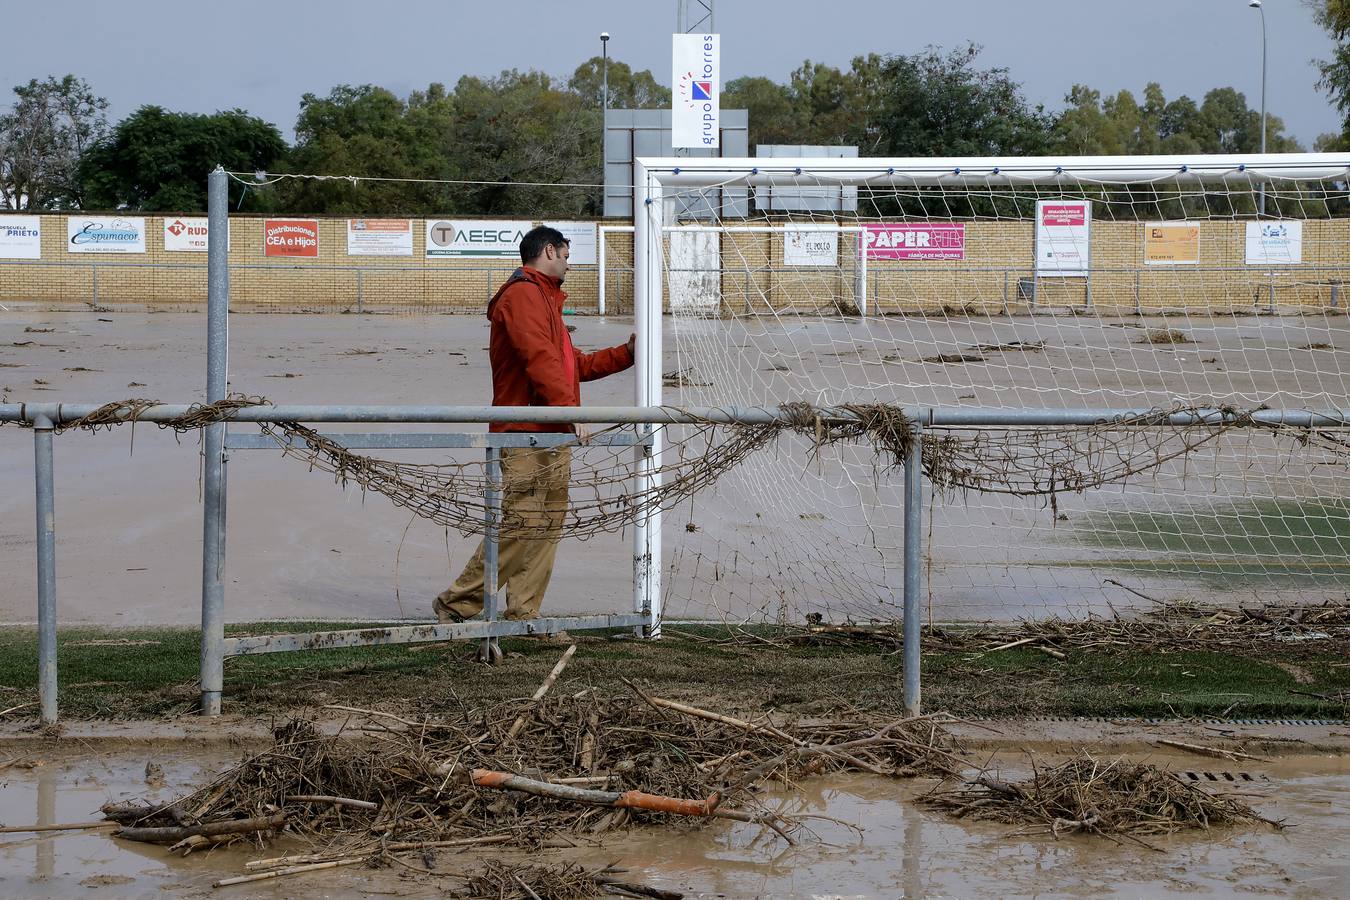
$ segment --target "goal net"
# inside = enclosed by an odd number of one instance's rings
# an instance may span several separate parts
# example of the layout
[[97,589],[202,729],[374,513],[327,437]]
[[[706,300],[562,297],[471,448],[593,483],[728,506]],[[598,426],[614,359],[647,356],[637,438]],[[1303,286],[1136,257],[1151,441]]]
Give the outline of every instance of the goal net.
[[[660,384],[651,383],[647,401],[684,406],[775,406],[782,403],[983,410],[1008,416],[1002,426],[926,430],[923,571],[929,616],[938,621],[1084,615],[1174,600],[1225,603],[1345,597],[1350,570],[1350,519],[1345,432],[1253,423],[1253,410],[1343,410],[1350,406],[1350,332],[1342,283],[1350,273],[1349,157],[1301,154],[1253,157],[960,160],[649,160],[640,170],[637,320],[649,349],[658,346],[656,301],[667,311]],[[820,440],[806,428],[778,438],[776,451],[758,453],[665,515],[664,615],[676,619],[713,609],[731,620],[898,620],[901,579],[901,479],[892,459],[870,442]],[[1226,411],[1197,425],[1010,425],[1028,410],[1076,412],[1100,409]],[[751,205],[727,203],[727,187],[751,187]],[[680,429],[670,427],[664,440],[677,447]]]

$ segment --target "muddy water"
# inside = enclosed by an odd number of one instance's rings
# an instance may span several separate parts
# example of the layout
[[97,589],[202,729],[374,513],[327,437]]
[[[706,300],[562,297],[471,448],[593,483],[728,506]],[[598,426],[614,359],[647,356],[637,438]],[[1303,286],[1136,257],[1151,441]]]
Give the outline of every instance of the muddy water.
[[[604,847],[531,856],[530,863],[576,859],[594,866],[621,859],[632,879],[702,897],[1151,897],[1168,895],[1350,897],[1350,862],[1342,849],[1350,844],[1350,761],[1339,758],[1303,758],[1292,761],[1216,767],[1253,776],[1240,787],[1261,812],[1297,825],[1281,834],[1269,830],[1225,831],[1155,840],[1165,853],[1085,838],[1010,837],[1005,827],[953,821],[910,803],[928,784],[887,782],[865,777],[834,778],[807,783],[800,794],[778,800],[784,814],[832,816],[809,822],[813,833],[793,849],[747,825],[682,833],[646,832],[608,839]],[[93,892],[110,897],[207,896],[318,897],[359,895],[439,896],[459,883],[393,870],[340,869],[212,891],[211,881],[243,872],[243,862],[264,854],[254,850],[232,850],[180,859],[155,846],[119,841],[99,832],[4,836],[0,841],[0,897],[73,897]],[[121,751],[100,756],[49,756],[32,769],[9,768],[0,787],[0,815],[6,824],[96,820],[101,803],[132,798],[166,799],[228,764],[238,754],[222,750],[187,757],[180,751]],[[1207,760],[1151,758],[1176,770],[1203,773]],[[472,855],[445,855],[434,860],[438,870],[472,868]],[[164,767],[164,787],[147,783],[145,764],[151,759]],[[1001,763],[1007,776],[1021,775],[1025,762],[1011,757]]]

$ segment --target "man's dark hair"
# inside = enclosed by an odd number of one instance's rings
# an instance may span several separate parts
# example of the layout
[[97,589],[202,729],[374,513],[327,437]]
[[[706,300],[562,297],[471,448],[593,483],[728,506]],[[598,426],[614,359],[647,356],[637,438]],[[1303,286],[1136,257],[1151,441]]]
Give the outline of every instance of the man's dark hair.
[[527,263],[539,257],[549,245],[560,249],[571,242],[557,229],[547,226],[541,225],[530,230],[524,235],[520,244],[520,255],[523,263]]

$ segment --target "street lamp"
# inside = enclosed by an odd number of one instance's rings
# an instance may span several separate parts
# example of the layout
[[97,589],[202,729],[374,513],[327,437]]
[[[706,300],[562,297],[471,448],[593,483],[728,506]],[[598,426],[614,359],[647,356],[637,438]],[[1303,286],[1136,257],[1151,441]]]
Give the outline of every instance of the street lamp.
[[[602,125],[601,158],[602,165],[601,180],[603,186],[606,181],[606,146],[608,130],[607,125],[609,101],[608,82],[608,67],[607,46],[610,36],[608,32],[601,32],[600,37],[602,44],[602,69],[603,73],[602,100]],[[602,186],[602,194],[601,215],[604,215],[604,209],[607,191]]]
[[[1267,75],[1267,31],[1262,0],[1249,0],[1249,7],[1257,10],[1261,15],[1262,38],[1262,77],[1261,100],[1261,153],[1265,155],[1267,147],[1266,91]],[[1263,181],[1260,186],[1259,201],[1259,214],[1264,217],[1265,211],[1265,186]]]

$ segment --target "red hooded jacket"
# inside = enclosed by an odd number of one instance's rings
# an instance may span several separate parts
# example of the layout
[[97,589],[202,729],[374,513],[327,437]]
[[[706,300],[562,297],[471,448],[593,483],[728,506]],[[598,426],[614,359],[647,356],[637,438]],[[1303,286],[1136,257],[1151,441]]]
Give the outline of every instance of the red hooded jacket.
[[[515,272],[490,300],[486,313],[491,323],[489,354],[493,376],[493,406],[580,406],[580,382],[598,379],[627,369],[635,363],[627,343],[591,353],[576,352],[561,314],[567,294],[561,290],[561,281],[524,265]],[[492,423],[488,429],[493,432],[575,432],[572,424]]]

